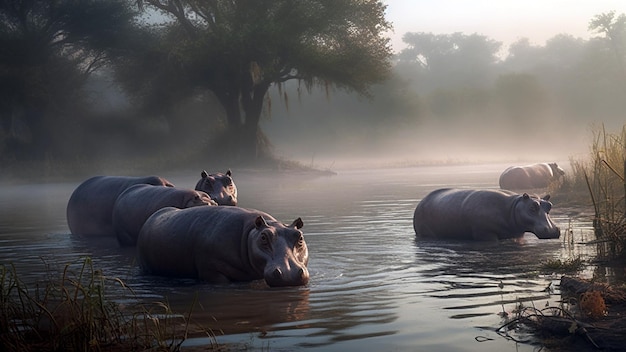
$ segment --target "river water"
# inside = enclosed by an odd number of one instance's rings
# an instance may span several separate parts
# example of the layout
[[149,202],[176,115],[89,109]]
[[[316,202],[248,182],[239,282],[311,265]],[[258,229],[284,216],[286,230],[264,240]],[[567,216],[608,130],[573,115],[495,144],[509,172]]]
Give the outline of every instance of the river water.
[[[498,335],[495,330],[506,322],[505,311],[510,318],[519,302],[541,308],[548,304],[557,305],[558,295],[544,291],[551,284],[558,284],[559,275],[539,274],[539,264],[552,259],[591,258],[595,249],[580,243],[593,239],[587,209],[560,208],[558,196],[553,198],[552,218],[562,230],[562,239],[540,240],[528,233],[521,242],[473,243],[416,240],[412,225],[413,212],[420,199],[433,190],[441,187],[496,188],[499,174],[507,165],[464,165],[339,171],[337,175],[318,177],[232,170],[238,188],[240,206],[262,210],[287,223],[300,216],[304,222],[303,230],[310,254],[310,283],[305,287],[272,289],[259,282],[224,285],[211,285],[194,281],[144,276],[137,266],[134,249],[120,249],[114,239],[87,239],[70,235],[65,218],[65,208],[71,192],[82,180],[55,183],[0,185],[0,264],[13,263],[24,281],[40,281],[48,269],[79,262],[87,256],[107,277],[119,277],[135,292],[132,301],[167,301],[175,312],[187,312],[193,305],[192,322],[215,333],[217,342],[248,350],[381,351],[534,351],[538,345],[516,342]],[[161,173],[179,187],[193,187],[199,175],[193,174]],[[211,338],[194,336],[185,341],[184,347],[199,348],[212,342]]]

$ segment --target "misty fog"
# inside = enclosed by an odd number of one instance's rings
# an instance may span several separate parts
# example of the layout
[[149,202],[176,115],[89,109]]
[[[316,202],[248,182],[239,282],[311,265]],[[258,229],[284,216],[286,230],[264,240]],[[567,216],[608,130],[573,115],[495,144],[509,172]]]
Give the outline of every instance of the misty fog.
[[608,131],[619,130],[624,122],[624,75],[620,73],[620,64],[603,38],[584,40],[564,34],[556,36],[542,46],[531,45],[527,39],[521,39],[510,46],[505,57],[500,56],[502,45],[485,36],[460,33],[437,35],[429,33],[406,33],[405,40],[410,46],[395,57],[392,79],[373,88],[371,99],[357,97],[340,91],[312,90],[310,96],[306,89],[293,82],[280,91],[276,88],[271,95],[271,111],[266,112],[262,127],[274,144],[278,155],[320,167],[430,164],[468,162],[561,161],[588,156],[592,128],[604,126]]
[[[292,79],[278,86],[274,82],[266,97],[260,126],[276,157],[324,169],[359,167],[478,162],[559,161],[586,156],[593,126],[603,126],[609,131],[620,129],[624,122],[626,83],[623,48],[624,31],[611,39],[598,29],[595,37],[586,40],[563,33],[540,45],[533,44],[520,33],[518,41],[506,46],[486,36],[473,33],[436,34],[421,32],[407,32],[402,38],[407,47],[393,56],[390,79],[371,87],[368,97],[337,88],[330,84],[311,87]],[[94,70],[82,86],[62,79],[63,71],[55,73],[53,82],[65,82],[48,90],[52,103],[44,110],[22,106],[10,97],[2,102],[0,133],[0,158],[6,166],[31,160],[52,165],[65,162],[77,165],[123,164],[128,159],[131,167],[158,165],[213,163],[235,167],[225,155],[230,146],[224,135],[227,123],[226,112],[209,90],[179,93],[164,82],[160,94],[142,102],[125,94],[113,68],[105,65]],[[141,88],[145,83],[137,79],[135,85]]]

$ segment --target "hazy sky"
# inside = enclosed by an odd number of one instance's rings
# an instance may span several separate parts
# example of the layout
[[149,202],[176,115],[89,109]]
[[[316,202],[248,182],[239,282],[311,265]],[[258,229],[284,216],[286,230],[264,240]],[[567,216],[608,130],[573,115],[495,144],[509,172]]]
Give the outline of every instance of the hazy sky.
[[502,42],[505,47],[520,38],[527,37],[534,44],[543,45],[547,39],[561,33],[566,33],[586,39],[596,35],[588,30],[588,23],[594,16],[605,12],[614,11],[618,14],[626,13],[626,1],[622,0],[386,0],[387,7],[387,19],[394,24],[395,33],[391,36],[394,50],[399,51],[405,46],[401,39],[406,32],[431,32],[437,34],[447,34],[458,32],[469,34],[477,33]]

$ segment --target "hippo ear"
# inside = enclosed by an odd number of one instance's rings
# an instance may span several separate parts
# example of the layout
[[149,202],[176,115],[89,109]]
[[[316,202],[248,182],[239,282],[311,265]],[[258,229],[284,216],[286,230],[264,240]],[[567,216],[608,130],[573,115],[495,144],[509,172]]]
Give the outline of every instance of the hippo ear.
[[232,173],[230,169],[228,169],[226,173],[227,176],[232,176]]
[[204,178],[205,178],[209,175],[208,174],[204,169],[201,173],[201,177]]
[[531,197],[526,193],[524,193],[522,197],[524,198],[522,199],[528,199]]
[[263,227],[268,227],[268,225],[265,220],[260,214],[256,219],[255,221],[255,225],[257,229],[259,229]]
[[298,218],[294,220],[290,227],[295,227],[297,229],[301,229],[303,226],[304,225],[302,220],[299,216]]
[[550,198],[550,194],[548,194],[543,197],[542,198],[543,200],[548,201],[549,201]]

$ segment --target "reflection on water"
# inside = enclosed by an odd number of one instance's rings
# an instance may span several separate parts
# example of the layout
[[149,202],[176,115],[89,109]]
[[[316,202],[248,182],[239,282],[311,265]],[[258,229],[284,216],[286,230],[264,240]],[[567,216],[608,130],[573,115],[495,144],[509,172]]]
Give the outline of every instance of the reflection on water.
[[[88,255],[106,275],[123,279],[137,295],[131,301],[166,301],[178,312],[187,312],[193,303],[192,321],[218,334],[217,342],[242,344],[251,350],[299,349],[361,351],[376,350],[531,351],[533,346],[516,344],[497,335],[494,330],[504,322],[503,312],[511,314],[518,303],[541,306],[556,299],[545,289],[559,277],[538,275],[538,264],[553,258],[590,257],[592,249],[580,244],[591,236],[590,223],[575,209],[559,209],[558,199],[554,198],[553,219],[562,229],[571,229],[572,239],[540,240],[528,233],[521,242],[505,241],[497,243],[443,242],[416,239],[412,227],[412,214],[419,200],[432,190],[441,187],[496,188],[498,175],[505,165],[483,165],[340,172],[336,177],[316,177],[268,175],[261,173],[234,173],[241,206],[264,210],[285,223],[302,216],[305,225],[303,229],[310,252],[310,283],[307,287],[270,289],[261,282],[223,285],[210,285],[190,280],[177,280],[143,275],[137,267],[133,248],[119,248],[114,239],[89,239],[69,235],[65,219],[65,207],[71,193],[81,180],[60,184],[0,186],[0,263],[14,263],[27,282],[40,280],[47,267],[57,270]],[[193,187],[196,175],[163,174],[178,186]],[[186,341],[186,346],[208,344],[208,338],[199,336]],[[477,342],[477,335],[489,338],[486,342]]]

